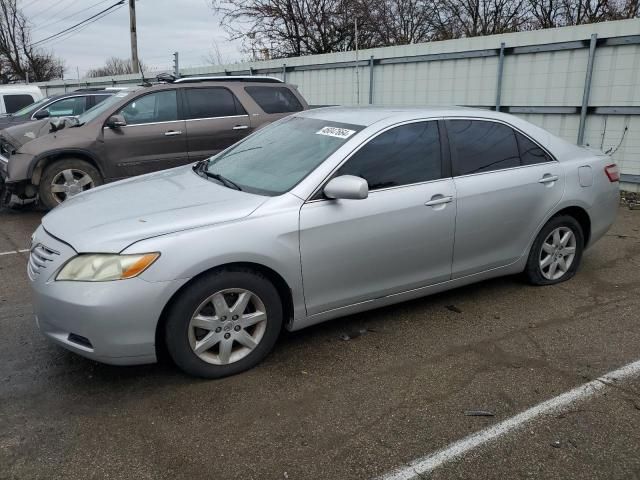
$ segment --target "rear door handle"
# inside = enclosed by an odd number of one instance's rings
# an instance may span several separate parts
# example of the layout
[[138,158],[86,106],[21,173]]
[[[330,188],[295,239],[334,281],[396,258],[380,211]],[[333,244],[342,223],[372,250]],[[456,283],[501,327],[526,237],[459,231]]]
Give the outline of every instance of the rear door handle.
[[234,130],[244,130],[249,128],[249,126],[245,125],[237,125],[232,128]]
[[557,175],[545,174],[539,181],[539,183],[546,184],[544,183],[549,183],[557,181],[559,178],[559,176]]
[[433,196],[430,201],[425,202],[425,206],[435,206],[444,204],[452,202],[453,198],[452,196],[444,196],[439,194]]
[[165,136],[174,136],[181,135],[182,133],[182,131],[176,131],[172,130],[164,133]]

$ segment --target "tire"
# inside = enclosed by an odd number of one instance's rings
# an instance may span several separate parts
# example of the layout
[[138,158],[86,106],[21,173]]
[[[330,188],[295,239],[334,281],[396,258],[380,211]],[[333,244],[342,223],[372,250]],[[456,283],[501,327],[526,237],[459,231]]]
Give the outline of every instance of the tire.
[[[73,158],[68,158],[56,161],[45,167],[39,186],[39,195],[40,203],[47,209],[52,209],[67,199],[78,193],[94,188],[103,184],[103,178],[99,171],[92,165],[84,160]],[[67,188],[67,192],[55,190],[54,184],[59,186],[60,189]]]
[[[209,379],[230,376],[251,368],[263,360],[273,348],[279,336],[283,323],[283,309],[281,299],[276,288],[265,276],[255,271],[242,269],[231,270],[223,269],[206,274],[193,282],[175,299],[168,311],[164,338],[169,354],[177,366],[190,375]],[[239,304],[243,293],[249,295],[242,297],[246,304],[245,309]],[[262,317],[264,312],[264,321],[248,325]],[[220,301],[221,295],[224,300],[224,306]],[[249,349],[252,341],[256,345]],[[194,318],[199,313],[198,320]]]
[[[574,276],[580,265],[584,247],[584,235],[581,225],[574,217],[567,215],[560,215],[550,219],[541,230],[533,243],[528,259],[524,273],[528,281],[534,285],[552,285],[569,280]],[[556,262],[556,269],[552,266]],[[557,231],[559,236],[554,236]],[[566,242],[565,246],[561,245]]]

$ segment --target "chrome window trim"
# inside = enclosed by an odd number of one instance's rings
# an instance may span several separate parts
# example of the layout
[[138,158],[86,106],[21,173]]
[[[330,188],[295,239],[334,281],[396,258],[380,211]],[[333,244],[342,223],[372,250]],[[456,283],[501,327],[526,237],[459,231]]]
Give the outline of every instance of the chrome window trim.
[[232,118],[249,117],[249,114],[245,114],[241,115],[224,116],[212,117],[198,118],[190,119],[186,119],[183,121],[190,122],[195,121],[210,120],[227,119]]
[[[314,203],[320,201],[332,201],[329,199],[313,199],[314,196],[318,194],[326,183],[342,165],[343,165],[367,144],[375,138],[391,129],[404,125],[423,122],[432,121],[436,122],[444,119],[441,117],[427,117],[429,118],[414,119],[402,121],[388,126],[383,129],[376,132],[365,139],[350,152],[319,184],[308,197],[305,201],[305,203]],[[370,194],[378,191],[394,189],[434,182],[452,178],[450,177],[443,177],[443,178],[408,184],[401,185],[368,191]]]
[[550,162],[542,162],[534,164],[526,165],[521,165],[513,167],[504,168],[482,172],[479,172],[462,175],[454,176],[453,179],[472,177],[476,176],[481,175],[506,171],[510,171],[527,168],[535,167],[539,165],[547,165],[560,163],[556,161],[552,161]]
[[128,128],[144,126],[153,125],[167,124],[172,123],[184,122],[187,120],[171,120],[173,121],[154,122],[135,124],[130,124],[120,127],[121,128]]

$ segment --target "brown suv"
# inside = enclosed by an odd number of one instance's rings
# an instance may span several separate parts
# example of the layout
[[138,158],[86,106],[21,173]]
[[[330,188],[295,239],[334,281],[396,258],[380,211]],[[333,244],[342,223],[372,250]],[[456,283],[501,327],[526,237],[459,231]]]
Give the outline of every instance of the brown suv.
[[0,204],[24,204],[38,198],[46,208],[52,208],[71,196],[104,183],[189,163],[214,155],[266,124],[309,106],[294,86],[269,77],[194,77],[179,79],[130,91],[123,90],[76,118],[50,121],[44,120],[6,129],[0,132]]

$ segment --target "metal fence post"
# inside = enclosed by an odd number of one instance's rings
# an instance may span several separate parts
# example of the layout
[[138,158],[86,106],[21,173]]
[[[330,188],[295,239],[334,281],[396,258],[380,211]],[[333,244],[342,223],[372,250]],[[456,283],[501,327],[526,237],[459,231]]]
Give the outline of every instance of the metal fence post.
[[373,74],[374,64],[374,57],[370,55],[369,64],[369,98],[368,102],[370,105],[373,104],[373,94],[374,78]]
[[253,76],[254,74],[254,72],[253,67],[250,66],[249,68],[250,76]]
[[282,71],[283,81],[285,84],[287,80],[287,75],[286,64],[285,62],[282,67]]
[[580,120],[578,132],[577,145],[584,145],[584,135],[586,124],[586,118],[589,101],[595,53],[597,40],[597,34],[592,34],[590,39],[588,60],[584,87],[582,104],[580,112]]
[[503,75],[504,59],[505,44],[503,41],[500,45],[499,57],[498,66],[497,76],[496,97],[495,110],[500,111],[501,104],[501,100],[502,80]]
[[174,52],[174,76],[178,78],[180,77],[179,57],[179,52]]

